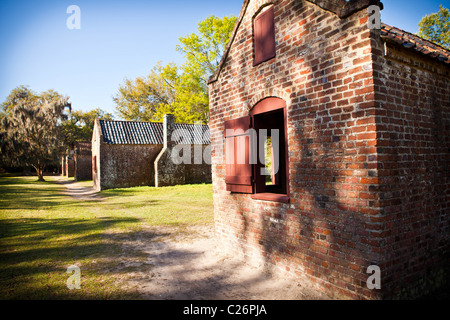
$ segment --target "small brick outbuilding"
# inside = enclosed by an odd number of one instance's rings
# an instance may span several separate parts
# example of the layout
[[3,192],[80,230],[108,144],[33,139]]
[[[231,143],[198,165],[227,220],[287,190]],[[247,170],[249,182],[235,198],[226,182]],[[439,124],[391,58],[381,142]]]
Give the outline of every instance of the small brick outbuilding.
[[92,143],[89,141],[79,141],[75,143],[74,154],[74,175],[75,181],[90,180],[92,179],[92,151],[91,153]]
[[[372,4],[382,9],[380,1],[310,0],[245,0],[229,43],[218,69],[209,81],[213,189],[216,232],[223,245],[234,253],[283,273],[287,272],[313,281],[330,295],[360,299],[410,298],[424,294],[448,280],[450,214],[450,51],[402,30],[383,24],[376,28],[368,27],[373,11],[367,9]],[[371,270],[380,269],[381,288],[372,286]]]
[[65,155],[62,156],[61,161],[61,167],[62,171],[61,175],[67,177],[74,177],[75,173],[75,163],[74,150],[68,150]]
[[92,172],[94,188],[98,190],[139,186],[165,186],[196,183],[211,183],[211,164],[209,127],[205,125],[181,124],[175,123],[173,115],[165,115],[163,123],[153,122],[113,121],[96,119],[94,127],[92,143]]
[[92,156],[91,149],[92,145],[90,141],[77,141],[73,150],[68,150],[66,154],[62,156],[61,161],[61,175],[68,177],[74,177],[75,181],[88,180],[92,180]]

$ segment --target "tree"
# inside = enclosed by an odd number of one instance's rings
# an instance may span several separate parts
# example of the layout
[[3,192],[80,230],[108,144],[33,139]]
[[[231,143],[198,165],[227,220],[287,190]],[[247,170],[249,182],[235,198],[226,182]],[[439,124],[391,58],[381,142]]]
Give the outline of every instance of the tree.
[[145,78],[140,77],[133,81],[126,79],[124,84],[119,89],[114,99],[119,115],[127,120],[152,121],[161,121],[164,113],[173,113],[177,122],[193,123],[197,122],[208,123],[209,117],[207,80],[216,71],[227,44],[236,21],[234,16],[221,18],[210,16],[198,24],[198,33],[192,33],[179,39],[181,43],[175,49],[184,56],[185,61],[181,66],[171,63],[164,65],[158,63],[152,70],[149,76]]
[[225,16],[222,19],[212,15],[198,23],[198,33],[192,33],[179,39],[180,43],[175,49],[183,54],[186,61],[182,67],[182,72],[181,83],[175,105],[175,110],[184,111],[176,118],[184,118],[187,123],[200,122],[207,124],[209,120],[209,95],[207,83],[208,79],[214,74],[218,67],[230,38],[233,29],[238,19],[234,16]]
[[195,76],[198,76],[205,84],[209,78],[216,70],[220,62],[220,60],[228,43],[237,18],[233,16],[228,17],[226,16],[221,19],[215,16],[210,16],[198,23],[198,30],[199,34],[193,33],[179,39],[181,45],[177,45],[176,50],[182,53],[186,60],[186,64],[184,68],[191,72],[194,71]]
[[105,112],[99,108],[92,110],[87,112],[77,111],[72,111],[66,120],[61,123],[62,127],[64,139],[64,143],[67,148],[73,149],[76,141],[90,141],[92,138],[94,123],[96,118],[101,118],[107,120],[113,120],[113,115]]
[[9,115],[14,107],[15,106],[22,100],[22,101],[27,100],[25,101],[33,102],[39,99],[38,95],[29,88],[26,86],[20,85],[12,90],[5,100],[1,105],[1,109],[3,114],[5,115]]
[[433,13],[429,15],[424,16],[419,23],[419,36],[424,38],[437,44],[450,49],[450,10],[440,5],[438,13]]
[[189,66],[183,66],[178,87],[176,89],[176,98],[172,106],[173,112],[178,122],[189,123],[195,123],[200,122],[204,124],[207,124],[209,120],[209,101],[207,84],[203,79],[204,76],[199,69],[190,69]]
[[151,71],[147,78],[139,77],[134,80],[126,79],[124,84],[120,86],[113,100],[116,104],[116,109],[119,115],[125,120],[144,121],[153,121],[158,120],[159,116],[157,115],[159,108],[169,109],[171,104],[175,101],[176,89],[179,79],[178,68],[173,62],[164,66],[159,62]]
[[37,94],[25,87],[21,86],[13,90],[1,107],[5,110],[5,116],[2,120],[2,127],[0,148],[1,154],[1,163],[11,166],[32,166],[36,171],[39,181],[44,181],[43,172],[45,166],[57,162],[64,147],[61,125],[61,121],[66,118],[64,111],[65,107],[70,107],[69,98],[63,96],[52,90]]

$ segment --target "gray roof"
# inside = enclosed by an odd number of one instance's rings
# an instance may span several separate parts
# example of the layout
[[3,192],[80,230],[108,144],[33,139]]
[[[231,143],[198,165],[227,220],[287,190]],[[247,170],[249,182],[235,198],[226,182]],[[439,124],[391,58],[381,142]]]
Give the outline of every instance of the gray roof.
[[[101,130],[104,142],[110,144],[164,144],[163,129],[163,123],[157,122],[114,121],[105,120],[99,120]],[[208,125],[203,125],[183,124],[175,123],[175,130],[173,136],[168,138],[176,138],[177,143],[181,142],[197,144],[210,144],[210,134]]]
[[172,139],[176,141],[177,143],[184,142],[195,144],[211,144],[209,125],[205,125],[183,124],[175,123],[175,130]]

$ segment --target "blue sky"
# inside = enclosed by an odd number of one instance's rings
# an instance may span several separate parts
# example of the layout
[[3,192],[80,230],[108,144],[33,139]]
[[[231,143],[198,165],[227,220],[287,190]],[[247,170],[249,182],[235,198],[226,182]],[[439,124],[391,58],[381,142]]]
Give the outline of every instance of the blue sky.
[[[99,107],[114,114],[113,96],[124,79],[145,76],[158,61],[166,62],[182,62],[182,57],[175,49],[179,38],[196,31],[197,23],[210,15],[222,16],[233,15],[238,16],[244,0],[229,0],[223,1],[209,0],[168,0],[164,1],[148,0],[132,0],[126,1],[108,0],[48,0],[34,1],[16,0],[12,1],[2,0],[0,4],[0,101],[4,101],[11,90],[20,85],[27,85],[35,91],[40,92],[51,88],[70,97],[73,109],[86,111]],[[411,0],[383,0],[382,21],[416,34],[418,23],[423,15],[438,11],[439,3],[449,8],[449,0],[429,0],[425,1]],[[71,15],[66,13],[67,7],[74,4],[81,8],[81,30],[69,30],[66,26],[66,20]]]

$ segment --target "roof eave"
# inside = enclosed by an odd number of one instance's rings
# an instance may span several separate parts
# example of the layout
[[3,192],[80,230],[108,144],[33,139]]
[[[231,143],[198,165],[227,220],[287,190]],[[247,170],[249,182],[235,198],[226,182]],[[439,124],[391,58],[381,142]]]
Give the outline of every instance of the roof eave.
[[[419,36],[390,25],[382,23],[382,28],[383,32],[380,36],[381,40],[385,42],[400,46],[404,49],[407,50],[418,53],[429,58],[442,63],[448,66],[450,65],[450,51],[446,48],[434,43]],[[403,36],[394,37],[388,33],[393,29],[398,34]],[[427,47],[421,47],[425,43]],[[407,35],[407,38],[404,38],[404,35]]]
[[[337,15],[341,19],[349,16],[356,12],[366,8],[371,5],[379,5],[382,11],[383,5],[380,0],[352,0],[348,1],[342,0],[305,0],[316,5],[322,8],[322,9],[330,11]],[[227,58],[233,42],[247,10],[250,0],[245,0],[241,9],[240,14],[238,18],[229,41],[215,73],[208,79],[207,84],[209,85],[217,81],[218,78]]]

